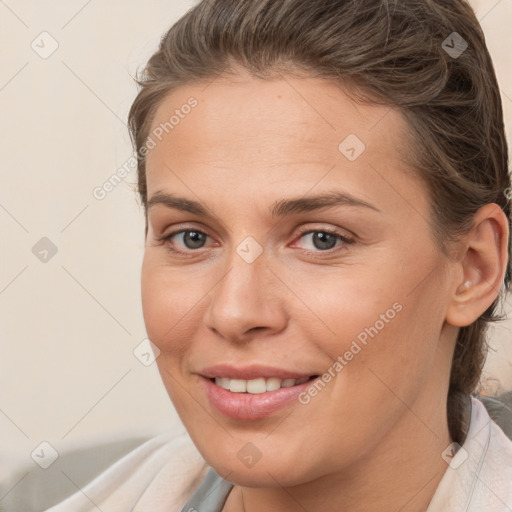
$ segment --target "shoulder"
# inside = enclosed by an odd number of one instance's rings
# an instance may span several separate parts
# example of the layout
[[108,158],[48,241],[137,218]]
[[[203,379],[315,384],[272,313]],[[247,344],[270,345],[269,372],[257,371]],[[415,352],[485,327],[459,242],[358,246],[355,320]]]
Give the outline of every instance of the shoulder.
[[478,400],[472,398],[471,422],[468,434],[462,447],[457,445],[455,449],[456,453],[451,459],[447,459],[447,469],[426,512],[440,512],[446,510],[453,512],[462,512],[468,510],[484,510],[488,512],[509,512],[512,508],[512,442],[501,429],[490,417],[484,405]]
[[120,512],[133,511],[172,512],[180,509],[201,482],[208,470],[208,466],[195,447],[187,433],[176,434],[163,433],[147,441],[123,457],[95,478],[90,483],[62,502],[47,510],[47,512],[85,512],[101,510],[105,512]]
[[[488,426],[489,432],[489,443],[486,455],[483,461],[477,484],[480,490],[481,497],[478,497],[477,502],[493,504],[495,508],[489,508],[490,511],[499,510],[507,511],[512,510],[512,442],[503,431],[489,416],[485,410],[482,412],[483,420],[481,423],[482,429]],[[478,407],[484,410],[484,406],[478,401]]]

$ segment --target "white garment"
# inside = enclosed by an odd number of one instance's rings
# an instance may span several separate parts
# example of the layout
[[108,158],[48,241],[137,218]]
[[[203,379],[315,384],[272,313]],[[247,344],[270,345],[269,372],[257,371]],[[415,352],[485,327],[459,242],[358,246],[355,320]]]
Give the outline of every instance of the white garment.
[[[187,434],[172,438],[169,434],[163,434],[148,441],[121,459],[78,492],[45,512],[97,512],[98,508],[103,512],[179,512],[206,476],[209,467],[201,457]],[[426,512],[512,512],[512,442],[490,418],[483,404],[473,397],[470,428],[465,443],[452,459]]]
[[186,433],[180,435],[163,433],[147,441],[120,459],[79,491],[58,504],[46,510],[46,512],[118,512],[172,512],[179,511],[203,480],[209,468]]
[[442,479],[426,512],[512,512],[512,442],[489,416],[483,404],[472,397],[472,408],[470,428],[462,448],[455,454]]

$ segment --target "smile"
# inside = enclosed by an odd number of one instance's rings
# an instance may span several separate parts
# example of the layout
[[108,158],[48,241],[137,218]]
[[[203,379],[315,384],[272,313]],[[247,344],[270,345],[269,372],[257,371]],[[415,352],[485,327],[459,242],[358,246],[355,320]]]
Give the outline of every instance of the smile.
[[299,395],[317,380],[318,375],[308,376],[298,375],[294,378],[287,376],[283,378],[267,376],[263,377],[256,377],[252,374],[250,379],[208,376],[202,375],[200,381],[205,397],[211,406],[221,415],[232,419],[245,421],[261,419],[271,416],[289,407],[300,406]]
[[315,375],[311,377],[305,377],[298,379],[281,379],[276,377],[266,378],[257,378],[249,380],[237,379],[233,379],[226,377],[218,377],[210,379],[218,386],[233,393],[239,393],[262,394],[268,392],[275,391],[282,388],[288,388],[302,384],[316,377]]

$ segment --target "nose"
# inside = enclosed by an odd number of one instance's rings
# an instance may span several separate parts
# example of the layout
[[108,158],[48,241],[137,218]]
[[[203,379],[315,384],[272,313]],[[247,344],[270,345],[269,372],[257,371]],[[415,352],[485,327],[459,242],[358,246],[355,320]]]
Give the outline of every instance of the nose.
[[284,292],[282,284],[277,280],[273,272],[268,266],[264,254],[260,255],[255,261],[248,263],[234,251],[232,256],[227,263],[223,276],[211,292],[209,305],[205,318],[206,325],[223,338],[233,342],[244,342],[256,337],[268,336],[280,332],[287,326],[287,315],[282,301]]

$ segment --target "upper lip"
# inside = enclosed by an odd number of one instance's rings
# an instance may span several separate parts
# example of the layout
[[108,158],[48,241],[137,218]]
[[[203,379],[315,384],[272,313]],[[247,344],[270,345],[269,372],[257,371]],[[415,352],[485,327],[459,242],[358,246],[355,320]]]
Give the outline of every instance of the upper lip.
[[265,378],[294,379],[298,379],[315,375],[310,373],[306,373],[268,366],[263,365],[235,366],[227,364],[220,364],[204,368],[198,373],[204,377],[213,378],[217,377],[246,380],[250,380],[258,378]]

